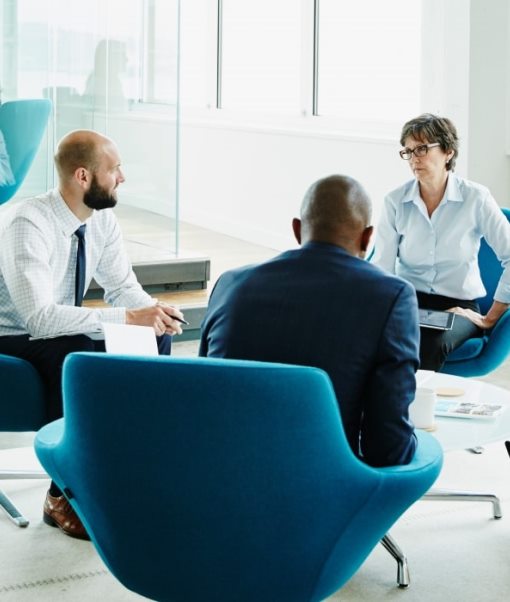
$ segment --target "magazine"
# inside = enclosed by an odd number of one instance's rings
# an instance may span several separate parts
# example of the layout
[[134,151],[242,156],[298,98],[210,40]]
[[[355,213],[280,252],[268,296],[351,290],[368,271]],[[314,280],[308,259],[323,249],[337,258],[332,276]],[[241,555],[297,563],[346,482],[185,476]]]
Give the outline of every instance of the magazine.
[[503,405],[487,403],[487,404],[465,401],[461,401],[450,399],[438,399],[434,411],[435,415],[460,418],[466,418],[489,419],[497,417],[505,410]]

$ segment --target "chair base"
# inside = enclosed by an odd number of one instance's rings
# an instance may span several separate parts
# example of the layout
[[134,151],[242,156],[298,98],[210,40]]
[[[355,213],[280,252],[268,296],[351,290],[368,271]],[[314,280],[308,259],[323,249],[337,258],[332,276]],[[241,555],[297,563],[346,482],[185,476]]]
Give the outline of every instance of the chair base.
[[494,519],[498,519],[502,518],[502,513],[500,499],[494,494],[459,491],[453,491],[441,489],[432,489],[424,495],[422,499],[434,501],[460,501],[483,502],[490,502],[493,506],[493,515]]
[[34,469],[36,470],[30,469],[25,470],[15,469],[0,469],[0,480],[12,480],[35,479],[49,479],[48,474],[42,470]]
[[[453,491],[442,489],[432,489],[424,495],[422,499],[433,501],[460,501],[483,502],[490,502],[493,506],[493,515],[494,519],[498,519],[502,518],[502,513],[500,499],[494,494],[459,491]],[[410,578],[407,558],[401,549],[388,533],[381,540],[381,544],[393,557],[397,562],[397,583],[400,588],[407,588],[410,584]],[[510,443],[509,445],[509,455],[510,453]]]
[[[17,469],[13,470],[7,469],[0,469],[0,480],[33,479],[49,479],[48,475],[43,470],[33,469],[23,470]],[[29,526],[29,520],[25,518],[3,491],[0,490],[0,506],[7,514],[10,519],[18,526],[23,528]]]
[[393,557],[397,562],[397,583],[400,588],[407,588],[410,584],[410,578],[407,558],[401,549],[396,543],[392,537],[388,533],[381,539],[381,543],[383,546]]
[[0,507],[4,509],[10,519],[18,526],[23,528],[28,526],[29,522],[19,511],[5,494],[5,493],[0,490]]

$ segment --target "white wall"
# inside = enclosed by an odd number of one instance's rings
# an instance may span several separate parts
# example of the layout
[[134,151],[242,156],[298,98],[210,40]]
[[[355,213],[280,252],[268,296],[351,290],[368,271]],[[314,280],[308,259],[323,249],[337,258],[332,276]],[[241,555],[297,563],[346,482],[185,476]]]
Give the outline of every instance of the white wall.
[[301,201],[308,186],[317,179],[335,173],[346,174],[356,178],[365,186],[378,209],[384,194],[410,176],[407,165],[397,155],[399,145],[385,140],[355,139],[332,135],[251,130],[243,126],[213,127],[183,123],[181,132],[181,168],[180,213],[183,220],[269,247],[283,249],[294,243],[290,226],[292,218],[298,215]]
[[510,160],[507,139],[510,113],[508,88],[510,63],[509,52],[510,9],[508,0],[499,0],[488,3],[483,0],[471,0],[471,55],[470,59],[469,122],[470,150],[468,172],[471,179],[482,183],[489,187],[500,205],[510,206]]
[[[301,126],[288,131],[283,127],[268,127],[258,130],[253,126],[219,121],[215,109],[210,109],[210,119],[188,117],[184,107],[181,134],[180,219],[280,250],[294,243],[290,231],[290,221],[297,213],[305,190],[316,179],[334,173],[344,173],[357,178],[372,196],[376,217],[384,194],[410,177],[408,166],[397,156],[399,128],[392,135],[371,139],[318,131],[309,118],[303,118]],[[458,173],[489,186],[501,205],[510,205],[509,158],[506,153],[508,101],[507,91],[508,69],[508,0],[451,0],[447,3],[437,0],[427,0],[434,8],[429,17],[424,37],[424,75],[423,110],[442,113],[451,117],[457,125],[461,139],[461,154],[457,168]]]

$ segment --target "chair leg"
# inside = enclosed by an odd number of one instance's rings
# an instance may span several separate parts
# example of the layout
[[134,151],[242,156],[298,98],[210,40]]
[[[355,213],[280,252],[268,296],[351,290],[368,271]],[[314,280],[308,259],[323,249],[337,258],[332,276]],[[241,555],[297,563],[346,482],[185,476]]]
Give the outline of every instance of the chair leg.
[[[27,479],[49,479],[48,474],[40,467],[31,467],[33,468],[21,469],[0,468],[0,480]],[[0,490],[0,507],[3,508],[11,520],[20,527],[27,527],[29,524],[29,520],[25,518],[3,491]],[[25,448],[20,448],[20,451],[24,451]]]
[[480,446],[474,446],[476,447],[468,448],[467,447],[467,451],[471,452],[471,453],[479,455],[484,453],[484,447]]
[[410,583],[410,579],[407,558],[401,549],[396,543],[392,537],[387,533],[381,540],[380,542],[383,546],[393,557],[397,562],[397,583],[400,588],[407,588]]
[[461,501],[484,502],[490,502],[493,506],[493,515],[494,519],[498,519],[502,518],[502,512],[499,498],[493,494],[459,491],[452,491],[441,489],[432,489],[424,495],[422,499],[434,501]]
[[7,496],[0,490],[0,507],[2,507],[13,522],[20,527],[27,527],[29,524],[29,522],[17,509]]

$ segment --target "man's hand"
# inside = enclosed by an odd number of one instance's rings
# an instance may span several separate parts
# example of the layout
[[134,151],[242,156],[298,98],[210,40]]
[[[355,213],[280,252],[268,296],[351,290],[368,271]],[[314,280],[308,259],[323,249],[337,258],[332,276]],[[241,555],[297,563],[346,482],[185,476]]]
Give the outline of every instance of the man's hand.
[[153,328],[157,336],[165,334],[173,335],[182,333],[181,323],[173,318],[175,317],[183,319],[183,315],[178,309],[163,303],[158,302],[156,305],[144,308],[136,309],[126,310],[126,324],[149,326]]

